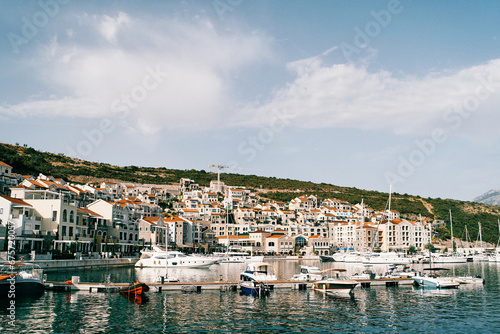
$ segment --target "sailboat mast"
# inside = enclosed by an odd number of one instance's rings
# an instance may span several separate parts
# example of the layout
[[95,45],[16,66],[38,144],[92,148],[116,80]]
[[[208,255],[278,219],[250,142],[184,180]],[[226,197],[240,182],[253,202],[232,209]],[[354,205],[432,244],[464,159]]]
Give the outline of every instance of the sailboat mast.
[[432,221],[429,225],[430,232],[429,245],[429,256],[430,268],[432,268]]
[[451,243],[452,253],[454,253],[454,244],[453,233],[453,229],[452,218],[451,209],[449,210],[450,216],[450,221],[451,237]]
[[365,231],[363,227],[364,227],[364,210],[363,199],[362,197],[361,207],[362,211],[362,215],[360,227],[360,230],[362,234],[362,243],[361,250],[363,250],[365,245]]
[[388,208],[388,213],[390,213],[391,209],[391,201],[392,189],[392,185],[390,185],[389,199]]
[[465,223],[465,236],[466,246],[467,244],[470,249],[470,247],[468,233],[467,226]]
[[168,251],[169,233],[169,225],[167,221],[166,226],[166,234],[165,239],[166,243],[165,247],[166,253],[165,255],[166,259],[166,265],[165,263],[166,271],[166,276],[165,278],[168,282]]
[[498,252],[498,249],[500,241],[500,219],[498,220],[499,234],[499,238],[497,242],[496,252]]
[[228,222],[229,218],[228,213],[229,209],[227,207],[226,212],[226,227],[227,241],[226,256],[228,259],[229,255],[228,253],[229,251],[230,242],[229,237],[229,233]]
[[[480,245],[481,250],[483,245],[482,242],[482,231],[481,224],[482,223],[478,222],[479,227],[479,231]],[[483,251],[480,252],[483,253]]]

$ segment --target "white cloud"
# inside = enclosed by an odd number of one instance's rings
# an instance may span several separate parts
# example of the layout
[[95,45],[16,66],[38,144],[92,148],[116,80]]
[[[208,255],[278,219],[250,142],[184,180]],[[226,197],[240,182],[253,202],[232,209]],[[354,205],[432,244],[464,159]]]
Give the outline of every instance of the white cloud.
[[[165,18],[158,19],[134,17],[120,12],[115,17],[82,15],[77,18],[78,25],[72,28],[72,38],[61,39],[53,38],[48,47],[40,47],[37,54],[26,61],[26,65],[33,67],[33,76],[45,82],[43,90],[50,98],[38,98],[0,107],[0,114],[25,117],[36,116],[48,117],[57,116],[91,118],[106,117],[119,118],[128,127],[147,133],[152,133],[173,127],[191,129],[209,128],[223,124],[235,103],[232,99],[232,79],[239,70],[270,57],[270,50],[267,39],[254,33],[245,34],[234,30],[221,32],[207,19],[198,17],[188,20]],[[114,112],[112,107],[118,101],[123,108],[127,96],[136,96],[127,112]],[[152,78],[150,71],[165,73],[159,81]],[[144,89],[145,82],[149,89]]]
[[[500,59],[494,60],[450,74],[446,73],[435,73],[422,78],[409,77],[399,78],[385,70],[370,72],[366,67],[351,63],[326,66],[319,56],[288,63],[288,69],[296,74],[296,78],[274,94],[270,102],[259,106],[247,106],[241,115],[235,119],[235,124],[242,126],[267,126],[271,113],[281,110],[295,117],[289,126],[312,129],[319,128],[339,128],[346,127],[358,129],[384,130],[397,134],[427,134],[437,127],[454,129],[457,121],[451,119],[463,116],[456,113],[450,113],[457,105],[463,110],[469,108],[471,115],[478,115],[475,120],[480,122],[484,126],[492,127],[489,117],[498,114],[494,111],[500,100]],[[471,108],[473,100],[480,101],[476,107]],[[483,80],[492,81],[485,85]],[[474,116],[467,116],[463,121]]]
[[129,24],[131,20],[129,16],[123,12],[119,12],[117,17],[112,17],[105,15],[103,16],[99,25],[99,31],[107,40],[112,42],[116,41],[116,35],[120,26]]

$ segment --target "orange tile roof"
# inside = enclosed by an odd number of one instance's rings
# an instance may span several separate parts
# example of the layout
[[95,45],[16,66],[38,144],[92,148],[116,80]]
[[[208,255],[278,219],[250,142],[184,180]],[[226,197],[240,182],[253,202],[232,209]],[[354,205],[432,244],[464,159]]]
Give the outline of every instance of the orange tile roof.
[[169,217],[165,219],[164,220],[164,221],[168,222],[172,222],[176,221],[174,222],[184,221],[184,220],[178,217]]
[[154,223],[160,220],[162,218],[160,217],[146,217],[142,218],[142,219],[148,222],[150,222]]
[[0,196],[0,197],[5,199],[13,203],[31,207],[32,205],[20,199],[4,196]]
[[12,168],[13,167],[9,165],[1,161],[0,160],[0,165]]
[[199,210],[197,209],[191,209],[185,208],[180,210],[183,210],[181,211],[188,212],[199,212]]
[[22,185],[18,185],[18,186],[11,187],[10,189],[20,189],[18,188],[23,189],[28,189],[32,190],[32,189],[26,186]]
[[84,208],[77,208],[77,211],[83,212],[93,216],[103,217],[103,216],[99,214],[94,212],[94,211]]

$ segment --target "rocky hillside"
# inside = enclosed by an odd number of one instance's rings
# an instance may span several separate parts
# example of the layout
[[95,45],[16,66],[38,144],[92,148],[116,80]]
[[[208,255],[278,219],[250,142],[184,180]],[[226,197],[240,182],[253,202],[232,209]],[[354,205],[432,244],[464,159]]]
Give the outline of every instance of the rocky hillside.
[[482,203],[486,204],[495,205],[500,205],[500,190],[494,190],[492,189],[484,194],[473,199],[474,202]]

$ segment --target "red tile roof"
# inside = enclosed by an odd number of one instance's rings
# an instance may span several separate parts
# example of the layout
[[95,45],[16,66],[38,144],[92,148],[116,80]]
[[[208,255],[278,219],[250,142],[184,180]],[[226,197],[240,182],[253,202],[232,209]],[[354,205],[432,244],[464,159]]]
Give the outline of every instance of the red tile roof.
[[12,168],[13,167],[9,165],[1,161],[0,160],[0,165]]
[[32,205],[20,199],[4,196],[0,196],[0,197],[5,199],[11,202],[12,203],[26,206],[30,206],[31,207]]

